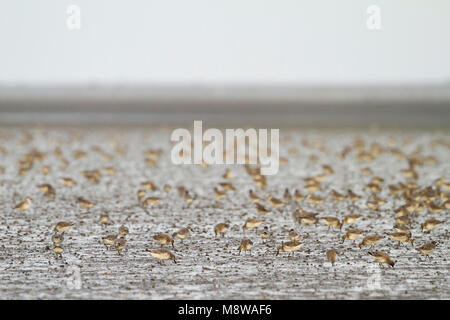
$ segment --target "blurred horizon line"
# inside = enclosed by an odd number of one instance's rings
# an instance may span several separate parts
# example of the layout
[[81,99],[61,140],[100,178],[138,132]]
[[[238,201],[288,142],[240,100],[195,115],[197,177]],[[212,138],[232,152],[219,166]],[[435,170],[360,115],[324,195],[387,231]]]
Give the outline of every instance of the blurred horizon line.
[[373,124],[390,127],[417,127],[450,128],[450,86],[307,86],[253,86],[237,86],[169,86],[152,86],[64,87],[0,88],[0,124],[6,125],[17,124],[63,124],[146,125],[151,124],[185,125],[195,120],[204,120],[209,125],[221,125],[288,126],[297,125],[322,127],[331,126],[365,126]]

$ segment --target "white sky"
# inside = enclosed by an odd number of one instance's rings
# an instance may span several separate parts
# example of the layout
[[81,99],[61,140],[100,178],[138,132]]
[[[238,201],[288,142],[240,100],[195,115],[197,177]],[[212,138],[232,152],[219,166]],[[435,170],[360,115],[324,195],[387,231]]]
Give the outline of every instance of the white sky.
[[[450,81],[450,0],[307,0],[125,0],[121,1],[103,0],[0,0],[0,85],[92,84],[305,84],[432,83]],[[71,3],[81,7],[81,31],[69,31],[66,26],[66,9]],[[366,28],[366,8],[373,3],[381,8],[381,31],[371,31]]]

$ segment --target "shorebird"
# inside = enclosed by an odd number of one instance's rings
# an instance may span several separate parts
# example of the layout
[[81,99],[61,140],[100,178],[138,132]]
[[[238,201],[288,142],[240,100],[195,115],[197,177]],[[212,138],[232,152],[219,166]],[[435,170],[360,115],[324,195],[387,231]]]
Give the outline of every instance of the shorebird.
[[399,224],[395,225],[394,226],[394,230],[399,233],[406,233],[410,236],[411,236],[411,232],[407,226],[403,225],[397,225]]
[[319,214],[317,213],[315,213],[304,210],[303,209],[299,207],[295,212],[294,210],[293,216],[295,221],[295,218],[308,217],[315,217]]
[[226,170],[222,177],[226,179],[230,179],[232,176],[232,171],[230,169],[226,169]]
[[270,203],[272,207],[276,208],[280,208],[284,206],[284,203],[280,200],[276,198],[271,195],[268,196],[269,203]]
[[176,263],[176,259],[175,257],[169,250],[165,249],[156,249],[154,250],[147,250],[153,257],[158,259],[161,260],[173,260],[175,264]]
[[151,206],[156,204],[160,202],[163,199],[159,197],[149,197],[145,199],[142,203],[142,205],[146,206],[151,205]]
[[367,207],[372,210],[376,210],[374,211],[378,210],[378,206],[379,207],[377,202],[371,201],[367,201],[366,204]]
[[[409,202],[396,210],[395,213],[400,215],[400,212],[404,214],[402,215],[401,216],[409,215],[407,214],[411,213],[415,212],[417,207],[418,207],[418,203],[414,201],[409,201]],[[403,213],[407,213],[405,214]]]
[[426,255],[428,256],[432,254],[436,246],[436,242],[434,241],[432,241],[432,242],[424,244],[424,245],[418,248],[416,248],[421,254]]
[[163,151],[160,149],[149,149],[144,151],[143,150],[143,155],[156,161],[159,159]]
[[72,187],[77,185],[76,181],[72,180],[74,179],[68,178],[62,177],[64,178],[60,178],[61,183],[66,186]]
[[370,183],[366,185],[366,188],[370,190],[373,193],[377,193],[382,191],[380,190],[382,190],[380,185],[378,184],[372,183]]
[[342,221],[342,225],[349,224],[353,224],[359,220],[361,219],[361,215],[357,214],[351,214],[344,216],[344,217]]
[[306,184],[315,184],[319,182],[320,181],[316,180],[316,177],[307,177],[303,178],[303,179]]
[[260,234],[260,236],[263,240],[263,241],[269,238],[270,236],[268,229],[268,228],[266,225],[263,230]]
[[409,214],[409,212],[405,205],[402,205],[402,206],[394,210],[395,217],[399,217],[408,216]]
[[120,254],[120,253],[124,248],[126,244],[126,240],[125,239],[121,237],[122,238],[116,239],[116,240],[114,244],[115,249],[117,250],[118,254]]
[[224,189],[222,190],[229,191],[234,191],[236,190],[234,186],[231,182],[222,182],[218,184]]
[[153,182],[151,181],[146,181],[141,183],[141,186],[147,190],[156,191],[157,189],[157,188]]
[[243,239],[239,247],[238,246],[239,255],[241,251],[247,251],[251,250],[253,243],[251,240],[247,239]]
[[108,246],[114,246],[117,239],[117,235],[109,235],[107,236],[102,238],[103,242],[103,243],[108,250]]
[[343,241],[348,240],[356,240],[362,235],[363,231],[355,229],[351,229],[350,231],[349,229],[343,237]]
[[396,195],[400,194],[402,190],[398,187],[395,185],[388,185],[389,191],[391,195]]
[[106,225],[109,224],[109,219],[108,215],[101,215],[99,221],[102,225]]
[[450,200],[446,200],[448,201],[445,201],[443,205],[445,209],[450,209]]
[[73,153],[73,157],[76,159],[80,159],[86,156],[88,154],[85,151],[81,150],[75,150]]
[[146,192],[146,190],[142,189],[141,189],[137,191],[137,195],[138,201],[142,201],[140,200],[145,196]]
[[302,194],[296,189],[294,195],[294,199],[295,197],[296,202],[300,202],[304,200],[305,200],[305,196]]
[[258,228],[264,221],[259,219],[248,218],[250,219],[247,219],[242,228],[243,228],[244,231],[248,229],[254,228]]
[[57,245],[55,245],[53,249],[54,252],[57,256],[62,257],[63,248],[61,246]]
[[157,162],[157,161],[151,158],[145,158],[145,163],[146,161],[147,166],[152,167],[156,166]]
[[25,200],[24,200],[18,204],[14,207],[14,210],[22,211],[26,211],[29,208],[31,204],[31,199],[30,197],[26,197]]
[[374,252],[369,252],[368,251],[369,255],[373,256],[376,262],[380,263],[380,266],[382,263],[386,263],[388,264],[392,267],[394,267],[395,263],[389,256],[387,253],[380,251],[376,251]]
[[427,220],[423,223],[421,225],[422,230],[427,230],[431,231],[433,230],[440,225],[444,223],[443,221],[440,221],[433,218]]
[[214,188],[214,193],[217,199],[224,199],[226,196],[226,191],[221,191],[217,189],[217,187]]
[[37,186],[39,190],[43,192],[44,194],[49,192],[53,190],[54,190],[52,186],[49,184],[41,184]]
[[288,234],[291,241],[299,241],[300,239],[300,235],[293,229],[291,229]]
[[113,167],[103,167],[103,172],[108,175],[114,175],[116,173],[116,169]]
[[345,200],[346,198],[346,196],[338,192],[333,189],[331,191],[332,196],[334,200],[335,201],[340,202]]
[[329,175],[334,174],[334,171],[332,167],[328,165],[322,165],[323,171],[324,169],[325,174]]
[[307,199],[308,202],[312,205],[316,205],[321,204],[324,200],[324,199],[318,196],[314,196],[310,194],[308,194]]
[[445,182],[445,178],[444,176],[439,178],[435,180],[434,179],[434,184],[438,186],[442,186]]
[[82,174],[89,182],[97,184],[100,182],[101,174],[99,170],[95,169],[96,170],[86,170],[82,172]]
[[342,225],[338,218],[334,217],[323,217],[319,218],[320,221],[324,221],[327,226],[328,226],[328,230],[331,228],[341,228]]
[[314,177],[314,179],[316,182],[320,182],[324,181],[327,176],[327,174],[323,173],[321,174],[319,174]]
[[361,170],[361,174],[364,175],[372,175],[373,173],[373,172],[370,168],[366,167],[362,169]]
[[413,168],[409,168],[409,169],[402,170],[403,175],[407,178],[416,179],[418,178],[418,174]]
[[330,228],[341,228],[342,225],[338,218],[332,217],[322,217],[318,220],[325,222],[325,223],[328,227],[328,230],[330,230]]
[[183,186],[179,186],[178,188],[177,186],[177,191],[180,197],[184,196],[184,195],[186,191],[186,190]]
[[349,189],[347,193],[347,196],[349,200],[353,202],[357,201],[361,199],[361,196],[355,193],[351,190]]
[[161,245],[161,247],[164,245],[172,245],[173,248],[174,246],[174,240],[167,234],[158,234],[154,236],[153,235],[153,239]]
[[257,210],[259,214],[265,214],[271,212],[267,209],[262,205],[258,203],[255,203]]
[[395,232],[397,233],[388,234],[389,237],[394,240],[398,241],[399,245],[402,242],[408,242],[412,244],[413,244],[413,240],[411,239],[411,235],[407,233],[399,232]]
[[372,246],[374,245],[382,239],[385,237],[383,236],[379,236],[376,235],[372,236],[366,236],[359,245],[360,250],[361,249],[365,246]]
[[193,229],[189,226],[185,228],[183,228],[181,229],[174,233],[173,232],[173,237],[179,239],[183,242],[183,240],[189,236],[191,230]]
[[93,207],[94,205],[94,203],[81,197],[78,197],[77,200],[81,207],[85,209],[88,209]]
[[317,217],[316,219],[314,215],[307,215],[305,216],[301,216],[298,218],[298,222],[301,223],[305,224],[305,225],[309,226],[318,222]]
[[257,176],[253,176],[253,180],[256,186],[261,187],[259,188],[265,189],[267,186],[267,184],[265,176],[261,175],[255,175]]
[[384,179],[380,177],[376,176],[371,179],[371,183],[379,185],[384,182]]
[[291,241],[289,242],[283,242],[277,249],[277,255],[281,252],[287,252],[292,253],[299,250],[303,245],[304,244],[297,241]]
[[29,172],[30,168],[20,168],[18,172],[19,177],[20,176],[23,176],[27,174]]
[[327,261],[328,259],[329,263],[330,261],[333,267],[335,262],[336,262],[337,258],[337,254],[336,250],[328,250],[326,253]]
[[288,188],[286,188],[284,193],[283,198],[286,202],[290,202],[292,199],[292,197],[290,193]]
[[164,192],[169,193],[171,191],[172,187],[170,185],[166,184],[163,186],[163,188]]
[[411,222],[408,216],[402,216],[397,218],[396,217],[395,221],[397,225],[411,225]]
[[221,234],[223,238],[225,234],[228,230],[229,226],[229,224],[225,223],[218,223],[214,228],[214,232],[216,237],[219,234]]
[[432,202],[428,204],[428,208],[431,213],[440,213],[443,209],[443,207],[442,206]]
[[372,195],[374,196],[372,197],[374,202],[379,206],[381,206],[385,204],[386,202],[387,201],[381,198],[376,195]]
[[373,161],[374,157],[371,153],[367,152],[359,152],[357,156],[358,161],[365,162]]
[[194,197],[190,196],[189,192],[187,191],[185,191],[184,196],[184,200],[188,205],[192,203],[194,199]]
[[72,223],[71,222],[67,222],[61,221],[63,222],[58,222],[54,228],[54,232],[56,232],[63,233],[69,230],[72,225]]
[[260,197],[253,192],[253,190],[250,190],[249,193],[250,200],[254,203],[258,203],[261,199]]
[[64,238],[63,235],[64,234],[54,234],[52,237],[52,241],[54,244],[58,244],[62,242]]
[[125,236],[129,234],[129,230],[128,227],[127,227],[123,225],[121,226],[120,226],[118,230],[120,235]]

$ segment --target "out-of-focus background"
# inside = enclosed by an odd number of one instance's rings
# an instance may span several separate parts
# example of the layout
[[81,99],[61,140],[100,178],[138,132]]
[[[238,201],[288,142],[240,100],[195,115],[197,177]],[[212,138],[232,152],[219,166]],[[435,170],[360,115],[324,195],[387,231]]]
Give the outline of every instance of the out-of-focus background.
[[200,0],[178,1],[105,1],[3,0],[0,5],[0,123],[53,122],[144,123],[200,119],[212,121],[218,118],[239,121],[263,120],[293,124],[366,124],[375,122],[390,125],[403,121],[405,125],[443,126],[450,121],[450,43],[447,38],[450,31],[450,2],[443,0],[428,1],[423,0],[372,1],[360,0],[274,1]]

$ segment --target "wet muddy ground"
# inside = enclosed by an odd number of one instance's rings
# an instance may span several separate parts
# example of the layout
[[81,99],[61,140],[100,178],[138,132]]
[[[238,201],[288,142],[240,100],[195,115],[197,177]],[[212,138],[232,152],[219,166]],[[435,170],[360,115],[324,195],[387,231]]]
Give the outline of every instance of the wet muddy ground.
[[[422,188],[434,186],[434,181],[443,176],[450,183],[449,132],[399,131],[280,129],[280,153],[287,161],[276,176],[267,176],[267,189],[259,189],[241,165],[229,166],[236,191],[228,191],[226,199],[218,200],[212,189],[224,180],[225,166],[173,165],[170,159],[170,128],[33,128],[5,127],[0,129],[0,165],[4,170],[0,177],[0,299],[7,299],[356,299],[360,298],[450,299],[449,227],[448,222],[449,208],[435,214],[426,210],[413,215],[411,229],[414,242],[400,245],[386,237],[373,248],[387,252],[396,263],[394,269],[387,266],[379,267],[368,254],[369,248],[358,249],[359,240],[342,242],[341,237],[350,226],[344,226],[342,230],[330,230],[321,223],[311,226],[300,225],[292,219],[292,212],[299,207],[326,216],[342,217],[349,213],[358,213],[364,217],[353,226],[364,231],[363,235],[391,233],[395,221],[393,210],[404,203],[403,198],[389,195],[388,184],[407,181],[400,171],[408,167],[406,159],[398,159],[388,152],[382,153],[370,162],[359,162],[352,151],[342,160],[335,156],[346,146],[352,146],[355,139],[363,139],[368,147],[375,141],[385,148],[400,148],[406,155],[418,151],[424,156],[435,156],[437,164],[417,166],[417,184]],[[270,194],[282,200],[285,188],[301,190],[306,195],[304,178],[320,174],[324,163],[332,166],[335,172],[322,182],[322,190],[313,194],[325,198],[324,203],[314,206],[306,202],[285,201],[285,206],[261,216],[247,196],[251,189],[264,198],[262,205],[271,208],[266,196]],[[191,236],[183,241],[175,240],[174,252],[178,262],[156,260],[145,250],[159,248],[151,236],[162,232],[170,234],[185,226],[192,226]],[[120,255],[114,250],[107,250],[101,241],[103,236],[115,233],[123,223],[130,229],[125,250]],[[377,211],[369,210],[365,204],[370,195],[365,186],[374,175],[384,178],[379,196],[388,202]],[[71,221],[75,225],[64,235],[62,259],[56,258],[51,240],[54,226],[60,221]],[[151,207],[141,207],[135,193],[147,179],[153,181],[159,189],[146,194],[164,198],[161,202]],[[287,233],[294,227],[300,234],[304,247],[290,257],[286,252],[276,255],[276,247],[287,240]],[[41,162],[36,161],[28,173],[19,177],[17,161],[33,148],[47,154]],[[259,230],[268,225],[272,238],[264,242],[254,230],[242,231],[242,225],[247,218],[259,218],[264,220]],[[107,165],[118,170],[114,175],[102,175],[98,184],[88,182],[82,175],[83,170],[101,169]],[[331,188],[345,194],[349,188],[364,197],[355,203],[332,201]],[[147,166],[143,152],[148,149],[163,149],[161,157],[155,166]],[[435,218],[445,222],[431,232],[423,232],[419,225],[429,218]],[[433,240],[438,244],[430,258],[421,255],[414,249]],[[224,238],[214,237],[213,226],[220,222],[228,222],[232,226]],[[251,252],[238,254],[237,247],[245,236],[255,243]],[[178,194],[176,186],[184,186],[196,198],[189,206]],[[52,184],[56,191],[55,199],[47,198],[36,186],[44,183]],[[27,196],[33,198],[30,208],[22,213],[12,209]],[[325,251],[335,248],[339,254],[337,263],[333,267],[326,259]],[[95,203],[92,209],[81,209],[76,197],[83,197]],[[69,165],[64,169],[53,151],[58,145]],[[325,149],[304,146],[301,141],[316,141],[322,139]],[[66,187],[58,180],[67,176],[78,182],[74,187]],[[112,221],[107,227],[100,224],[99,218],[106,213]],[[88,154],[78,160],[73,157],[74,150],[84,150]],[[360,170],[369,166],[373,171],[373,175],[363,176]],[[43,165],[51,166],[51,170],[46,176],[40,171]],[[110,158],[91,149],[98,145]],[[128,149],[122,154],[115,152],[115,146]],[[170,193],[163,190],[164,184],[172,186]],[[288,152],[293,148],[299,150],[295,155]]]

